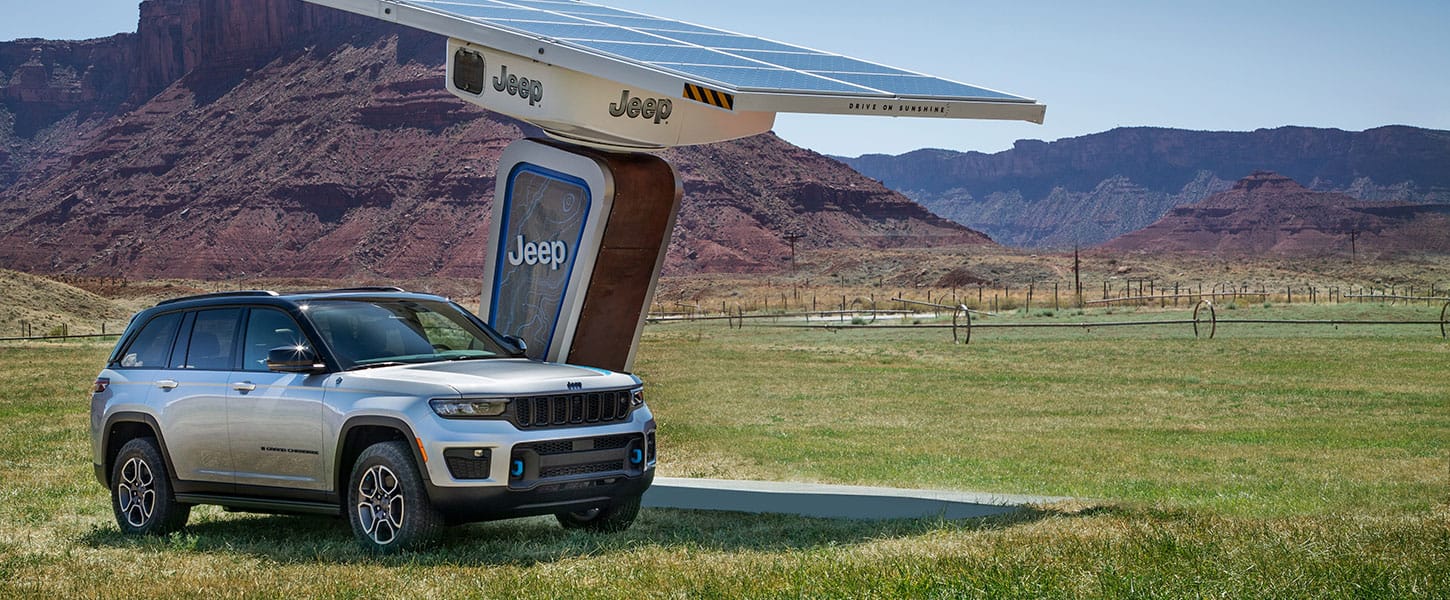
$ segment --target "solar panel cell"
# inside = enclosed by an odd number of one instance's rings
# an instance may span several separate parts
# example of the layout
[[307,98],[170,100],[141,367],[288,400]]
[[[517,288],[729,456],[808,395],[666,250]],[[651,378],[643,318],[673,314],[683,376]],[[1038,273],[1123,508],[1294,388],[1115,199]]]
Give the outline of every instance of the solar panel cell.
[[740,90],[775,90],[784,92],[803,91],[881,95],[878,91],[868,89],[860,86],[819,77],[791,70],[763,68],[737,68],[706,65],[670,65],[668,69],[703,78]]
[[731,53],[744,57],[755,59],[786,68],[807,71],[868,73],[910,75],[911,73],[905,71],[846,57],[816,52],[770,52],[751,50],[736,50]]
[[691,46],[678,46],[646,44],[634,44],[593,41],[578,41],[583,46],[647,63],[662,65],[677,65],[690,64],[720,66],[760,68],[768,65],[742,58],[732,56],[709,49]]
[[1022,100],[1015,96],[927,76],[905,76],[841,73],[819,73],[819,75],[904,96],[937,97],[953,97],[984,100],[1009,101]]

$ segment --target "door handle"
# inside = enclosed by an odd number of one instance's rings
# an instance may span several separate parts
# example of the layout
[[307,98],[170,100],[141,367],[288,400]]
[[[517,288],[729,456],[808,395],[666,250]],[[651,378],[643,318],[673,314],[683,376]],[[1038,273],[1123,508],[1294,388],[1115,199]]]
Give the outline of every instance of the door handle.
[[232,387],[236,391],[244,393],[254,391],[258,387],[254,384],[249,382],[240,382],[238,383],[234,383]]
[[164,380],[159,380],[155,382],[158,388],[168,390],[174,389],[178,387],[179,383],[174,380],[166,379]]

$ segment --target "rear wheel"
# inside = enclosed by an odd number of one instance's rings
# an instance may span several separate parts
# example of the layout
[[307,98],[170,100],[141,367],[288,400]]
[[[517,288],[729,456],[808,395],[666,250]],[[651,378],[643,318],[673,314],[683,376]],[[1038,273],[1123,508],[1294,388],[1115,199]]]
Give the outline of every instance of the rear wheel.
[[410,454],[410,449],[405,442],[394,441],[377,443],[364,450],[353,466],[349,481],[347,505],[350,523],[356,538],[363,547],[379,553],[392,553],[424,547],[435,539],[443,521],[429,501],[420,473]]
[[126,443],[117,454],[112,470],[111,483],[113,511],[118,524],[123,533],[141,535],[163,535],[182,529],[189,517],[190,505],[178,503],[173,497],[166,464],[154,438],[137,438]]
[[556,518],[565,529],[580,529],[601,533],[620,533],[631,527],[639,512],[641,504],[641,496],[630,496],[616,499],[610,506],[575,512],[557,513]]

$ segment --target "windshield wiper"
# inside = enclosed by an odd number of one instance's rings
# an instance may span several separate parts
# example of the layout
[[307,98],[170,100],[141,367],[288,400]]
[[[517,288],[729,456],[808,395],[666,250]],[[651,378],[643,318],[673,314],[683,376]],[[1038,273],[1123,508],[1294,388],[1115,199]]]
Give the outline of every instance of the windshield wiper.
[[407,365],[408,363],[393,361],[385,361],[387,362],[370,363],[368,364],[358,365],[345,370],[347,371],[352,371],[376,368]]
[[498,355],[464,355],[460,356],[448,357],[442,360],[451,361],[485,360],[500,358]]

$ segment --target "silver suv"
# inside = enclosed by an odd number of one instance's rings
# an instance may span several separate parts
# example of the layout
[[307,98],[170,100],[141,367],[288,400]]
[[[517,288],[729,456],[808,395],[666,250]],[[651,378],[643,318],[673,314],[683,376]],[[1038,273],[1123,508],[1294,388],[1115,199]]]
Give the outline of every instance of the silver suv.
[[655,424],[636,376],[525,359],[523,341],[501,335],[459,305],[438,296],[406,293],[391,287],[279,295],[264,291],[212,294],[167,301],[135,315],[95,383],[90,406],[95,476],[110,489],[117,523],[126,533],[163,534],[184,526],[192,505],[211,504],[241,511],[346,515],[360,544],[385,553],[429,543],[442,525],[554,513],[563,527],[616,532],[631,526],[655,471]]

